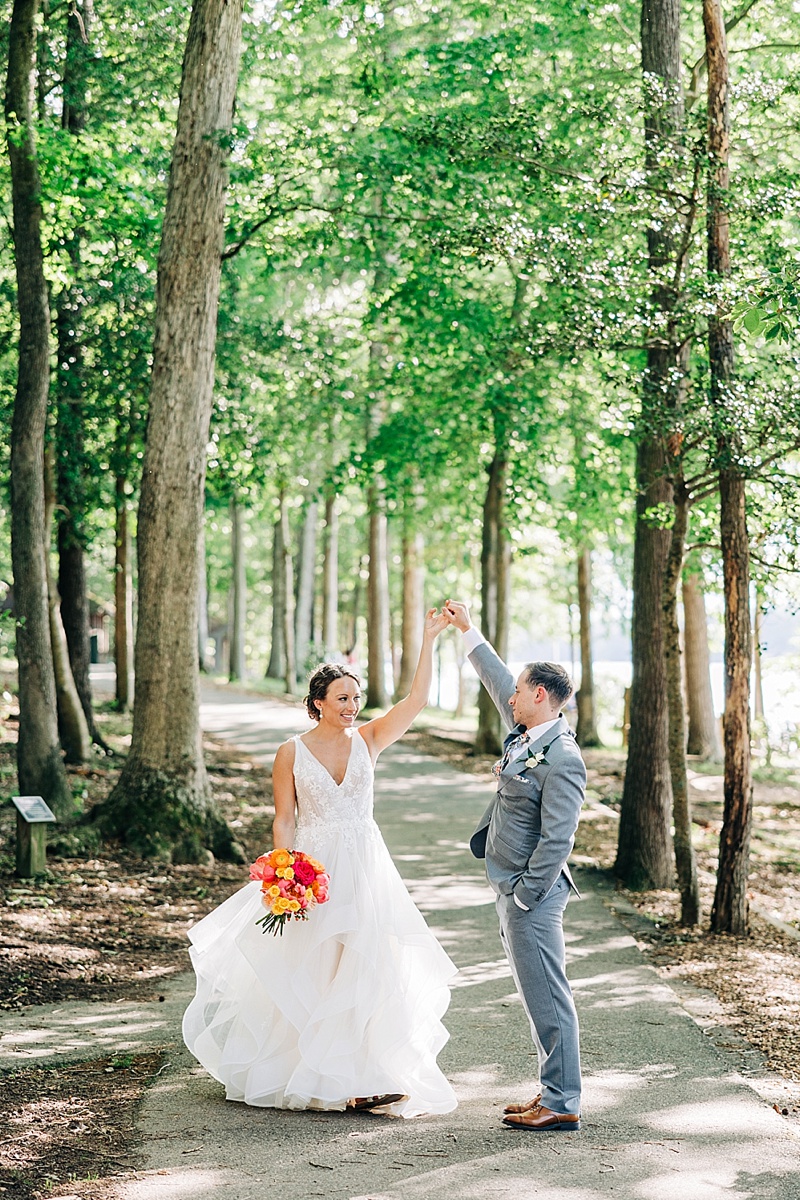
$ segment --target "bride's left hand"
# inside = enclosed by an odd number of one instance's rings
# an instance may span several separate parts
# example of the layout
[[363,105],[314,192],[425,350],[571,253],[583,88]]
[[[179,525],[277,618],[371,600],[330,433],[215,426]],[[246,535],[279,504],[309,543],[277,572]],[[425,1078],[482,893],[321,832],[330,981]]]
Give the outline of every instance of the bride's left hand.
[[450,623],[446,614],[434,608],[429,610],[425,615],[424,629],[425,635],[434,640],[442,631],[448,627]]

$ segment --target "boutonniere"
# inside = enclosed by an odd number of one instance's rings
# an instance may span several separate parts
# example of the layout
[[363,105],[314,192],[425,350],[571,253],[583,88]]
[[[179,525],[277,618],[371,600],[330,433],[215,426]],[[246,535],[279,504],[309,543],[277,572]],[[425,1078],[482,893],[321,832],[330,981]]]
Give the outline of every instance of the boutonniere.
[[525,764],[526,769],[533,769],[541,765],[548,765],[546,756],[550,749],[553,742],[549,743],[539,751],[529,752]]

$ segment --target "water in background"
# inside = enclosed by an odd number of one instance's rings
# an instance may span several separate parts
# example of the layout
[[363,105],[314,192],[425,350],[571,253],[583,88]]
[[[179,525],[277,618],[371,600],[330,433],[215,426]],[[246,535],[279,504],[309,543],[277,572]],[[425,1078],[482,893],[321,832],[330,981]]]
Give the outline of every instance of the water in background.
[[[762,660],[765,717],[771,743],[778,747],[788,734],[795,733],[800,727],[800,662],[795,654]],[[594,665],[595,696],[601,735],[610,744],[620,741],[625,689],[631,682],[631,663],[622,661],[596,661]],[[441,682],[434,682],[434,693],[438,695],[441,707],[446,710],[455,708],[458,694],[458,675],[456,666],[445,660],[441,665]],[[724,705],[724,678],[722,662],[712,662],[710,666],[712,692],[716,714],[720,718]],[[477,693],[477,676],[468,662],[464,669],[467,686],[467,704],[474,704]],[[513,662],[508,665],[515,677],[525,664],[521,662]],[[562,665],[572,673],[572,663],[562,660]],[[579,685],[579,669],[575,679]]]

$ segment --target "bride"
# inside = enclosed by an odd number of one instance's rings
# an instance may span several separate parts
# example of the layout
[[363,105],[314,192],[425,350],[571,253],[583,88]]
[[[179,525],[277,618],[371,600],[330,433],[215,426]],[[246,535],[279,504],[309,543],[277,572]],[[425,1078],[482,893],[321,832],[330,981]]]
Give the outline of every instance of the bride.
[[312,909],[308,921],[291,921],[281,937],[265,935],[256,923],[264,914],[259,881],[250,882],[190,930],[191,958],[197,977],[197,991],[183,1018],[183,1035],[188,1048],[212,1076],[225,1085],[227,1098],[265,1107],[324,1110],[367,1109],[404,1117],[452,1111],[456,1096],[435,1061],[448,1036],[441,1020],[450,1000],[448,983],[457,971],[413,903],[395,867],[372,814],[374,764],[382,750],[400,738],[427,703],[431,683],[433,646],[448,619],[434,609],[427,612],[420,659],[409,695],[383,715],[356,728],[361,699],[359,679],[343,664],[325,663],[312,675],[305,703],[317,727],[282,744],[274,759],[274,846],[302,851],[323,863],[330,876],[329,900]]

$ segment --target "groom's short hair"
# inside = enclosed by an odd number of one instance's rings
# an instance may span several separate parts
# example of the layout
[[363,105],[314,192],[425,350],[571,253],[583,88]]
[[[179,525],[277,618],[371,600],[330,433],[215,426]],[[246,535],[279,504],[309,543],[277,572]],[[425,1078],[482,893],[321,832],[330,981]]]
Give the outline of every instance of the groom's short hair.
[[526,669],[526,680],[530,687],[535,688],[539,686],[544,687],[551,699],[561,708],[570,698],[574,690],[574,685],[567,671],[557,663],[540,661],[527,664]]

